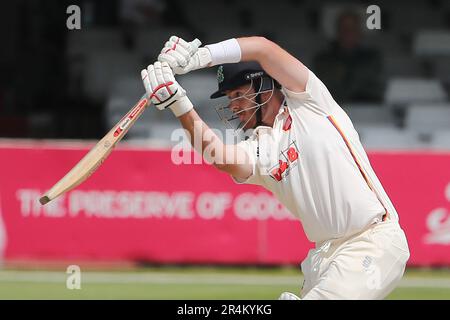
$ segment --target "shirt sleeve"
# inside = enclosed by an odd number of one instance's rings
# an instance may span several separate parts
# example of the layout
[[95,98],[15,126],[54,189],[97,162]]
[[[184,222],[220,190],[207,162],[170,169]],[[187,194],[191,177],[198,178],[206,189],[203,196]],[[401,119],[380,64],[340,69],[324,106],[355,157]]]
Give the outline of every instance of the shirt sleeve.
[[339,107],[331,95],[329,91],[323,83],[312,71],[308,69],[308,78],[306,86],[305,91],[301,92],[294,92],[282,86],[282,91],[288,101],[288,105],[292,106],[293,108],[298,107],[304,107],[309,108],[313,111],[324,115],[328,115],[334,112],[335,108],[339,108]]
[[238,184],[249,184],[262,185],[262,179],[258,169],[257,170],[258,156],[258,142],[257,138],[253,137],[237,144],[237,147],[245,151],[249,157],[252,167],[252,174],[245,179],[240,179],[233,176],[232,175],[232,179]]

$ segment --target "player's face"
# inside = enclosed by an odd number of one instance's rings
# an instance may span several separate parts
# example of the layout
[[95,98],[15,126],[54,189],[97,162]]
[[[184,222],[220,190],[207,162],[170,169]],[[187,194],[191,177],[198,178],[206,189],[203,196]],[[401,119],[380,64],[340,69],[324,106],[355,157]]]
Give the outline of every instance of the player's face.
[[[252,128],[256,125],[256,118],[255,107],[256,103],[253,94],[255,92],[253,87],[249,83],[248,85],[244,85],[233,90],[226,91],[226,95],[230,100],[230,108],[234,114],[238,116],[240,121],[242,124],[247,123],[243,128],[245,130]],[[246,98],[247,95],[251,96]]]

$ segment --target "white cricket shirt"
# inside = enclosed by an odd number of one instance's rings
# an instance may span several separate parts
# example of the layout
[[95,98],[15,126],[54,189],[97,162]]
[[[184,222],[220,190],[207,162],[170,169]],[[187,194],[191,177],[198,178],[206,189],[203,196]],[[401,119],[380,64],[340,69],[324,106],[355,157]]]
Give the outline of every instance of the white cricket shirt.
[[345,112],[334,100],[325,86],[310,70],[305,92],[295,93],[284,88],[285,102],[276,118],[273,128],[263,126],[256,128],[249,139],[237,144],[247,152],[253,164],[253,173],[247,180],[236,182],[260,185],[271,191],[283,205],[299,218],[309,240],[317,243],[354,234],[381,218],[387,211],[390,219],[399,220],[396,211],[371,166],[350,119]]

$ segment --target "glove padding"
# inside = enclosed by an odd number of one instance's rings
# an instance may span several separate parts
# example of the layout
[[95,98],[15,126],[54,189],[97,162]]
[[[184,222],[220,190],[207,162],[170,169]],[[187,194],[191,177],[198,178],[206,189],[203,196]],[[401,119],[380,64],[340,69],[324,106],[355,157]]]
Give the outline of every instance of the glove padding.
[[166,43],[158,57],[159,62],[167,62],[173,70],[175,74],[184,74],[191,71],[207,67],[211,62],[211,54],[208,48],[199,48],[201,44],[201,40],[195,39],[191,42],[187,42],[181,38],[173,35]]
[[186,91],[178,84],[168,63],[157,61],[141,71],[141,76],[147,95],[151,101],[159,110],[163,110],[169,107],[177,117],[178,117],[191,110],[193,107],[192,103],[186,95]]

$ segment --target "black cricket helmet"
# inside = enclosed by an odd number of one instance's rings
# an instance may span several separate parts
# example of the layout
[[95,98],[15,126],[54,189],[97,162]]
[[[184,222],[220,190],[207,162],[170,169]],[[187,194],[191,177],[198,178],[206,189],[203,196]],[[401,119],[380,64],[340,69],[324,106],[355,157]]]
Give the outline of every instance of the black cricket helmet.
[[[239,97],[233,99],[226,105],[220,105],[215,108],[220,118],[228,128],[234,129],[236,135],[243,129],[251,119],[256,116],[256,123],[255,127],[262,125],[262,120],[261,107],[267,103],[272,96],[275,86],[279,86],[262,68],[260,64],[252,61],[253,62],[243,62],[232,64],[219,65],[217,72],[218,90],[209,97],[213,99],[222,97],[226,95],[226,91],[235,89],[246,84],[251,84],[247,93]],[[231,102],[238,99],[244,99],[254,102],[251,107],[241,110],[235,113],[231,109]],[[244,122],[239,121],[239,113],[248,110],[254,110],[252,116]],[[266,92],[271,92],[271,97],[264,102],[261,99],[261,94]],[[252,87],[255,92],[250,92]]]

